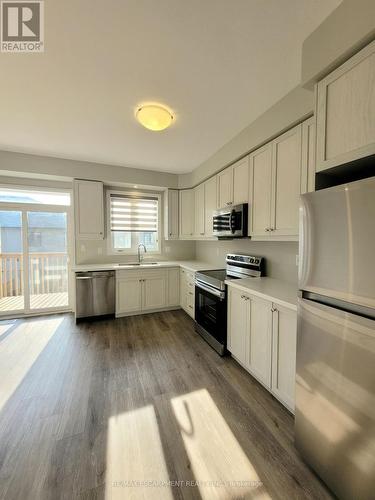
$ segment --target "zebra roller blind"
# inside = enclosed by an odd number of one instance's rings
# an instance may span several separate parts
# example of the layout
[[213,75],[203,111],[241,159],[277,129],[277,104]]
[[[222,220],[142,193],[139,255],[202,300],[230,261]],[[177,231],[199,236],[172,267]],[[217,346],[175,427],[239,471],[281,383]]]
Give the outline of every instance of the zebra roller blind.
[[158,232],[158,198],[152,197],[133,197],[125,195],[110,195],[110,223],[111,231],[151,232]]

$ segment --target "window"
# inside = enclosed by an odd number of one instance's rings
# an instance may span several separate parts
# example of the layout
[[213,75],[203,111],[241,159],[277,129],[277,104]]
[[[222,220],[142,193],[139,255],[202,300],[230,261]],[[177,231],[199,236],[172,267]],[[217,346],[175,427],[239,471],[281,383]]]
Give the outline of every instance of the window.
[[0,188],[0,202],[9,203],[38,204],[69,206],[71,202],[69,193],[56,192],[52,191],[45,192],[31,189],[22,189]]
[[109,231],[108,239],[110,243],[110,251],[113,253],[119,253],[136,254],[139,244],[144,244],[148,252],[158,253],[160,250],[159,239],[160,226],[159,222],[160,216],[160,195],[144,194],[130,194],[119,192],[110,191],[107,193],[108,201],[108,205],[109,221],[108,225]]

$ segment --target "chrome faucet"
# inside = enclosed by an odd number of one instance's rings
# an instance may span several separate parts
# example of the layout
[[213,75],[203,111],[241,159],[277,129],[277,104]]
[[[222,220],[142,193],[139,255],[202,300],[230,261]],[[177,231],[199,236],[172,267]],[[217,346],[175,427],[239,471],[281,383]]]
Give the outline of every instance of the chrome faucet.
[[139,265],[143,259],[143,255],[141,259],[141,247],[143,247],[144,251],[144,253],[147,253],[147,250],[145,245],[143,244],[139,244],[138,247],[138,259]]

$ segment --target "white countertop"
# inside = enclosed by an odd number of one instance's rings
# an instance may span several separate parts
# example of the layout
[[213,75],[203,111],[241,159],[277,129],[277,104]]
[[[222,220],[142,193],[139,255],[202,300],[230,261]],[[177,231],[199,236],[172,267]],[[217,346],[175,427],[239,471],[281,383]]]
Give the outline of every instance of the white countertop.
[[[193,272],[203,270],[208,270],[217,269],[217,266],[214,266],[206,262],[192,260],[190,261],[158,261],[158,265],[142,266],[133,266],[124,264],[112,263],[89,264],[85,265],[76,265],[72,267],[72,272],[82,272],[95,271],[114,270],[141,269],[153,269],[173,267],[182,267],[188,270]],[[156,262],[156,261],[150,259],[150,262]],[[145,264],[147,264],[147,260],[144,260]]]
[[236,288],[242,291],[247,292],[264,299],[271,300],[276,303],[297,311],[297,286],[284,281],[268,277],[261,277],[259,278],[249,278],[234,280],[226,280],[225,282],[228,286]]

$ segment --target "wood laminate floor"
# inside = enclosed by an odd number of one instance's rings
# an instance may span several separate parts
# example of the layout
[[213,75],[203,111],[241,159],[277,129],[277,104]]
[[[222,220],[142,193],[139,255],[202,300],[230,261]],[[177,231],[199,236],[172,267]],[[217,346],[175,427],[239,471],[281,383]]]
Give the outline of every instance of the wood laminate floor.
[[301,460],[293,445],[293,418],[283,407],[231,358],[220,358],[194,331],[192,320],[182,310],[74,325],[72,314],[0,322],[0,499],[7,499],[167,499],[181,498],[222,499],[330,499],[330,494],[318,479]]

